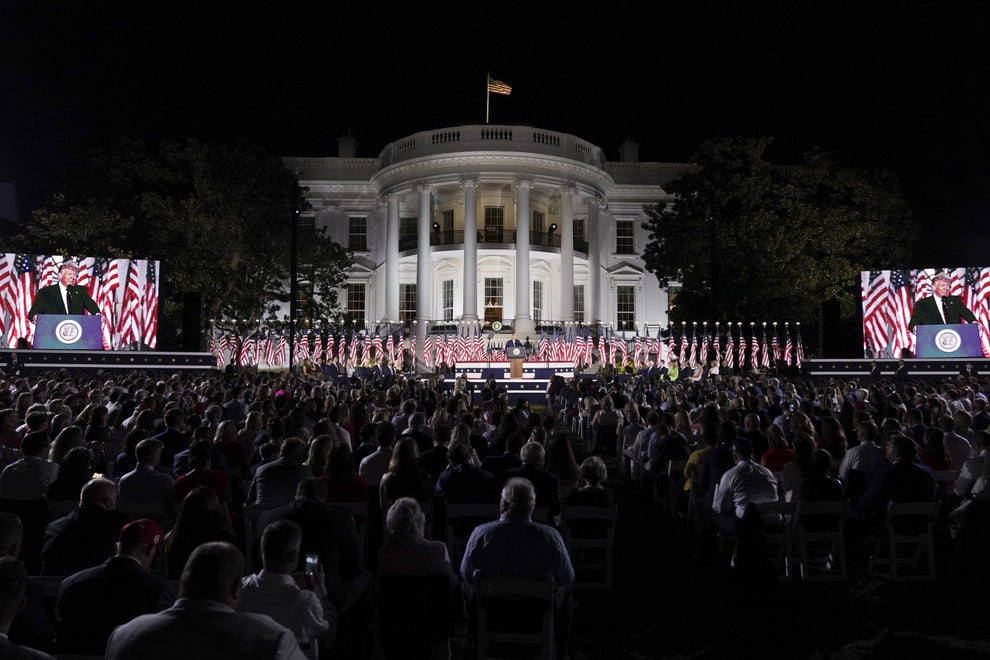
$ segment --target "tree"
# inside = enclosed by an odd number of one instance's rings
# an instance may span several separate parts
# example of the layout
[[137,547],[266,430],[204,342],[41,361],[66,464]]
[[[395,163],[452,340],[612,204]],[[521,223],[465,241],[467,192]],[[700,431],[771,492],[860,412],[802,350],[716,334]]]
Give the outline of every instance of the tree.
[[795,321],[807,329],[816,328],[820,305],[823,300],[839,300],[843,319],[854,320],[859,303],[855,284],[859,272],[906,262],[917,233],[895,177],[888,172],[853,166],[840,157],[816,150],[806,155],[800,164],[783,167],[772,165],[764,155],[772,139],[736,138],[717,138],[703,143],[685,173],[666,187],[675,197],[673,203],[647,207],[644,228],[650,233],[644,256],[647,268],[656,275],[662,287],[678,281],[682,288],[671,311],[671,321]]
[[[208,144],[191,139],[150,146],[141,141],[125,140],[114,148],[96,152],[85,174],[69,193],[56,195],[46,207],[35,212],[19,243],[36,251],[80,255],[153,258],[163,261],[161,328],[163,339],[176,334],[183,292],[201,292],[205,319],[272,319],[280,304],[289,300],[291,222],[304,203],[297,180],[278,157],[248,143]],[[313,303],[306,315],[329,317],[337,308],[337,291],[343,284],[350,253],[317,229],[299,239],[298,261],[307,265],[305,275]]]

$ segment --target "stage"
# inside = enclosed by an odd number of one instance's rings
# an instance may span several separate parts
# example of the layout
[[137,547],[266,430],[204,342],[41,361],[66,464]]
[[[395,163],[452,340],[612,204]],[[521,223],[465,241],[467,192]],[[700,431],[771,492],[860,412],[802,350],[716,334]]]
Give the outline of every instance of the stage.
[[63,369],[74,371],[118,370],[126,369],[181,371],[206,371],[217,370],[216,357],[208,352],[113,351],[90,350],[86,351],[27,349],[9,349],[0,351],[0,365],[6,374],[11,360],[10,355],[15,353],[22,369],[22,373],[31,374]]

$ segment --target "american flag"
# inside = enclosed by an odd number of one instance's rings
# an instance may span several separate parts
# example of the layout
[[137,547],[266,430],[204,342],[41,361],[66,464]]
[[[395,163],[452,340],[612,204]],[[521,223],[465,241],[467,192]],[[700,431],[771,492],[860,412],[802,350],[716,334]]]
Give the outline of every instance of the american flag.
[[397,359],[395,351],[395,343],[392,330],[390,330],[387,335],[386,344],[386,351],[390,365],[396,363]]
[[143,308],[140,281],[139,264],[131,259],[128,263],[128,271],[119,323],[119,337],[120,347],[125,347],[142,339],[142,326],[140,318]]
[[380,363],[381,359],[384,355],[383,341],[379,330],[376,330],[372,340],[372,360],[376,363]]
[[785,337],[786,335],[784,354],[784,360],[787,366],[791,366],[792,362],[793,350],[793,346],[791,336],[789,330],[785,328]]
[[99,308],[103,317],[102,328],[102,335],[104,350],[116,349],[120,345],[115,343],[114,333],[117,326],[116,307],[116,301],[117,291],[120,287],[119,268],[116,260],[100,259],[96,264],[96,283],[93,297]]
[[707,332],[703,332],[701,347],[699,353],[699,361],[703,364],[707,362],[709,343],[710,340]]
[[798,368],[800,368],[804,359],[804,352],[803,345],[800,332],[800,328],[798,326],[796,336],[796,356],[795,363]]
[[771,339],[771,349],[774,362],[777,362],[781,360],[781,350],[776,327],[774,328],[773,335]]
[[314,338],[312,354],[312,358],[315,363],[322,357],[323,353],[322,336],[316,331]]
[[86,287],[89,292],[91,298],[96,299],[95,291],[96,281],[95,265],[96,261],[93,257],[78,260],[80,268],[77,279],[77,285]]
[[915,301],[919,300],[932,294],[932,284],[931,275],[926,269],[921,269],[914,272],[914,285]]
[[475,332],[475,340],[474,359],[480,361],[484,359],[485,349],[485,340],[480,328],[476,327]]
[[270,330],[266,335],[264,342],[264,347],[265,361],[268,367],[270,368],[276,365],[276,343],[273,339],[272,334]]
[[545,331],[541,331],[541,337],[538,350],[538,357],[539,361],[550,361],[550,342]]
[[746,339],[740,327],[739,332],[738,361],[739,370],[744,370],[748,347]]
[[229,348],[228,337],[225,333],[222,333],[217,341],[216,350],[216,354],[218,365],[219,367],[223,367],[226,363],[227,356]]
[[252,363],[253,353],[252,340],[248,337],[246,337],[241,340],[241,345],[239,353],[239,365],[246,366]]
[[890,321],[890,284],[885,271],[876,270],[868,272],[867,279],[863,287],[863,301],[865,334],[864,338],[868,348],[872,348],[874,352],[879,352],[888,346],[890,339],[889,333]]
[[724,356],[723,366],[731,372],[734,368],[735,364],[735,349],[733,335],[730,327],[727,336],[726,350]]
[[761,348],[761,365],[765,368],[770,368],[770,349],[768,345],[767,340],[766,330],[764,329],[762,337]]
[[424,341],[423,352],[423,357],[426,368],[431,370],[433,367],[433,338],[431,333],[428,330]]
[[672,324],[669,330],[668,341],[668,354],[667,356],[668,360],[672,357],[675,351],[676,347],[676,342],[674,332]]
[[607,361],[607,356],[605,343],[604,334],[600,333],[598,337],[597,348],[598,346],[599,363],[604,365]]
[[24,254],[18,254],[14,261],[14,270],[13,295],[11,312],[12,316],[9,345],[14,346],[19,338],[25,338],[30,344],[32,340],[33,328],[27,319],[27,314],[32,304],[36,290],[35,278],[35,264],[33,258]]
[[59,280],[59,273],[58,271],[60,263],[56,261],[53,255],[48,257],[40,257],[41,263],[40,276],[38,286],[40,288],[56,284]]
[[679,360],[683,360],[687,358],[689,348],[690,344],[685,331],[684,326],[682,326],[682,331],[679,354],[678,355]]
[[262,340],[258,331],[252,338],[252,354],[253,352],[252,360],[255,365],[261,366],[264,355],[264,349]]
[[487,90],[492,93],[505,95],[509,95],[513,89],[509,85],[499,80],[494,79],[489,74],[488,79]]
[[350,354],[349,358],[351,363],[352,368],[357,366],[358,346],[358,342],[356,338],[353,330],[352,329],[350,340]]
[[13,274],[14,270],[10,262],[10,255],[4,253],[0,253],[0,345],[4,344],[4,339],[7,326],[6,321],[12,310],[9,306],[13,299],[14,283],[16,279]]
[[976,317],[979,325],[981,344],[983,349],[984,357],[990,357],[990,336],[987,331],[990,327],[990,281],[990,268],[974,269],[972,275],[974,282],[972,286],[973,291],[970,308]]
[[215,356],[218,369],[224,366],[223,361],[219,354],[218,349],[217,341],[215,336],[211,333],[208,339],[208,351]]
[[332,331],[327,334],[326,351],[326,356],[329,361],[333,361],[335,357],[334,347],[334,336]]
[[[338,355],[337,359],[341,368],[346,364],[347,350],[346,334],[342,333],[339,344],[338,351]],[[353,341],[353,334],[352,339]]]
[[415,368],[416,354],[416,338],[415,333],[410,333],[410,351],[412,358],[413,363],[413,367]]
[[281,365],[285,363],[287,358],[287,341],[285,335],[280,333],[276,346],[274,358],[276,364]]
[[688,359],[688,364],[691,365],[695,364],[697,356],[698,350],[698,341],[696,329],[693,331],[690,346],[690,353]]
[[892,270],[889,275],[894,294],[893,298],[891,318],[892,326],[892,353],[900,356],[902,349],[912,349],[912,336],[908,329],[908,324],[910,320],[913,308],[913,299],[911,289],[911,282],[909,274],[903,270]]
[[617,344],[615,335],[614,331],[610,331],[609,342],[609,361],[613,367],[617,365]]
[[156,349],[158,326],[158,306],[159,298],[157,282],[157,261],[147,261],[147,275],[145,285],[143,343],[152,349]]
[[621,365],[627,364],[628,360],[628,344],[623,334],[618,341],[619,350],[621,351]]
[[750,360],[750,369],[756,370],[760,365],[760,359],[759,342],[755,334],[755,330],[751,329],[750,346],[751,353]]
[[634,341],[634,364],[635,368],[639,369],[642,364],[642,352],[643,348],[642,344],[642,340],[637,330]]
[[714,336],[713,343],[713,347],[715,354],[715,358],[716,364],[721,364],[722,360],[721,350],[720,346],[720,342],[719,331],[716,329]]

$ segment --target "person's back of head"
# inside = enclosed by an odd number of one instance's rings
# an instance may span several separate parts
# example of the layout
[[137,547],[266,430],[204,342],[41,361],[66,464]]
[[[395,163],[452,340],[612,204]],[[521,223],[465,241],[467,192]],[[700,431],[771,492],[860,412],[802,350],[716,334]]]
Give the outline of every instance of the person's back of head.
[[448,461],[452,466],[470,465],[472,461],[471,450],[470,446],[466,443],[462,442],[454,442],[449,448],[447,453]]
[[892,450],[896,459],[905,462],[913,462],[917,455],[917,445],[913,440],[899,433],[891,435]]
[[308,444],[301,438],[292,436],[285,439],[281,444],[279,452],[279,457],[295,463],[301,464],[306,460],[308,451]]
[[10,625],[17,613],[23,609],[27,580],[27,572],[24,564],[15,557],[5,556],[0,558],[0,632],[6,633],[9,629]]
[[415,428],[420,428],[426,426],[426,417],[424,412],[420,411],[415,411],[415,401],[414,404],[414,411],[411,415],[409,422],[409,426]]
[[154,463],[156,457],[160,457],[163,447],[163,443],[155,438],[146,438],[138,443],[135,449],[135,456],[139,464],[144,465],[150,465]]
[[10,512],[0,512],[0,556],[11,556],[16,557],[19,553],[23,537],[24,528],[22,520],[17,514]]
[[200,545],[191,553],[181,574],[178,598],[216,601],[233,607],[236,603],[244,570],[244,558],[238,547],[226,542],[208,542]]
[[49,435],[43,431],[33,431],[26,434],[22,440],[21,445],[21,451],[26,456],[39,457],[47,453],[51,441]]
[[101,477],[92,479],[85,484],[80,491],[80,506],[84,507],[93,508],[114,509],[116,505],[117,495],[117,487],[113,480]]
[[375,437],[377,445],[382,448],[390,449],[393,445],[397,436],[396,428],[392,424],[384,423],[376,425],[375,432]]
[[861,434],[863,441],[871,442],[875,443],[879,434],[879,430],[876,424],[872,420],[868,421],[861,421],[858,428]]
[[585,458],[582,462],[579,469],[581,478],[590,486],[596,486],[607,480],[607,467],[601,457],[593,455]]
[[417,501],[410,497],[400,497],[390,506],[386,515],[386,525],[390,541],[394,543],[405,543],[423,539],[425,531],[425,514]]
[[308,477],[301,480],[296,489],[296,500],[305,500],[313,502],[326,502],[328,494],[326,481],[318,477]]
[[212,459],[212,443],[208,440],[203,441],[199,441],[190,446],[189,453],[188,466],[190,470],[194,469],[207,470],[210,468]]
[[501,492],[501,510],[506,513],[531,517],[532,513],[535,508],[536,498],[535,490],[532,483],[528,479],[517,477],[508,479]]
[[40,409],[34,410],[27,413],[25,420],[29,431],[37,431],[45,429],[49,423],[51,418],[50,414],[44,404],[40,404]]
[[266,526],[262,534],[261,545],[262,565],[267,572],[285,573],[290,574],[298,562],[299,553],[302,541],[302,530],[297,524],[289,520],[278,520]]
[[523,464],[541,467],[544,465],[546,455],[544,446],[538,442],[530,441],[523,446],[520,452],[520,457]]

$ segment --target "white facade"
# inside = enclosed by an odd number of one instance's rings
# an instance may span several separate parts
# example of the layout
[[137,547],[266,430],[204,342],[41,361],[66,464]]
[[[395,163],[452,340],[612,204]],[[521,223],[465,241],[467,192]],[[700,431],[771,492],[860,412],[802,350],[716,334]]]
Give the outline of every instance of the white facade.
[[340,300],[368,324],[403,322],[413,328],[420,348],[429,329],[440,323],[463,325],[535,337],[541,325],[622,331],[626,336],[668,327],[668,297],[640,258],[648,237],[643,227],[645,206],[672,200],[662,187],[682,172],[686,165],[637,162],[635,144],[623,144],[624,162],[607,162],[600,148],[572,135],[521,126],[470,125],[416,133],[387,145],[377,158],[354,158],[353,138],[341,138],[340,157],[284,159],[306,189],[314,226],[327,228],[331,238],[355,251],[347,290]]

